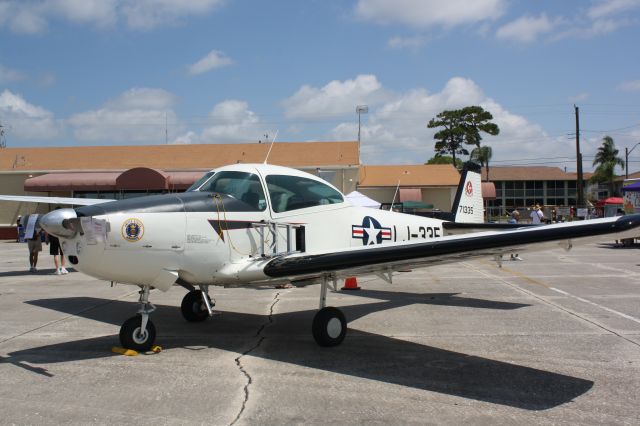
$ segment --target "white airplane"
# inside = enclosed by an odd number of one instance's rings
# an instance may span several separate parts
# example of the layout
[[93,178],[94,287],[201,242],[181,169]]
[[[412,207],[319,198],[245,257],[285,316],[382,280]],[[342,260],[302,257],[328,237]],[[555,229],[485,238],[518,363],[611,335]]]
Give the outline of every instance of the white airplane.
[[504,253],[561,246],[568,249],[577,241],[594,241],[635,236],[640,225],[640,215],[633,215],[543,226],[518,226],[507,229],[487,229],[505,226],[482,223],[483,211],[480,176],[477,172],[464,171],[454,202],[454,222],[350,205],[337,189],[318,177],[298,170],[265,164],[235,164],[210,171],[184,193],[158,195],[115,201],[0,195],[0,199],[85,205],[80,207],[55,210],[41,217],[39,223],[49,233],[59,237],[65,254],[76,269],[96,278],[141,287],[138,314],[125,321],[120,330],[121,346],[140,351],[149,350],[155,342],[156,328],[149,318],[155,308],[149,301],[150,289],[166,291],[176,284],[189,290],[180,306],[186,321],[203,321],[212,315],[213,304],[209,295],[209,286],[271,286],[290,282],[297,286],[320,283],[320,305],[312,323],[312,334],[320,346],[334,346],[343,342],[347,329],[346,318],[339,309],[325,305],[330,282],[337,290],[337,280],[355,275],[375,274],[391,283],[394,271],[428,266],[492,255],[499,263]]

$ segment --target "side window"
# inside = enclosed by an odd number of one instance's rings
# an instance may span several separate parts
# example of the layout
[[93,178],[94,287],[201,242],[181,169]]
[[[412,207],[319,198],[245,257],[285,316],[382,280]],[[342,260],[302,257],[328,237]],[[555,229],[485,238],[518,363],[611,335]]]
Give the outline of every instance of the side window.
[[310,179],[301,177],[282,175],[270,175],[266,177],[267,186],[273,207],[274,212],[278,213],[321,205],[341,203],[345,200],[340,193],[326,184]]
[[257,175],[245,172],[227,171],[223,171],[217,173],[198,190],[198,191],[225,194],[233,197],[245,203],[248,207],[247,211],[264,211],[266,208],[266,198],[259,179]]

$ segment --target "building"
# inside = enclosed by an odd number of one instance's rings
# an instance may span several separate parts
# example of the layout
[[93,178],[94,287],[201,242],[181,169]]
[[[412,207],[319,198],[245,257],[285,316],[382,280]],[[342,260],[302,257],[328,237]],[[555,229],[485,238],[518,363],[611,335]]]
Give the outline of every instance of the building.
[[450,211],[461,174],[450,164],[446,165],[364,165],[360,167],[359,176],[358,191],[375,200],[384,203],[414,201],[419,201],[425,204],[432,205],[435,210]]
[[[155,193],[163,193],[185,190],[208,170],[224,165],[236,163],[263,163],[266,158],[271,144],[252,143],[248,144],[219,144],[65,147],[35,148],[0,148],[0,192],[5,195],[28,195],[119,199]],[[303,142],[275,143],[267,161],[272,164],[296,168],[322,177],[346,193],[356,190],[359,168],[359,142]],[[14,238],[17,216],[33,213],[45,213],[56,206],[29,203],[1,202],[0,207],[0,238]]]
[[[577,173],[568,173],[557,167],[498,166],[489,168],[489,180],[494,183],[496,190],[496,199],[488,202],[488,208],[493,215],[503,215],[517,208],[529,207],[535,204],[561,206],[575,206],[577,202]],[[591,173],[584,173],[583,179],[586,186]],[[486,168],[482,169],[483,180],[487,175]]]

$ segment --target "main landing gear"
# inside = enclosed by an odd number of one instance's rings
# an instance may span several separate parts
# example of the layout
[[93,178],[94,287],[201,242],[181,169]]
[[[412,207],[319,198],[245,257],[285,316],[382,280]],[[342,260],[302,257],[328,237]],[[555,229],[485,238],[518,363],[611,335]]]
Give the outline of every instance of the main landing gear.
[[[154,346],[156,335],[156,328],[148,317],[156,308],[149,300],[150,286],[141,286],[139,301],[140,306],[137,315],[128,319],[121,327],[119,337],[123,347],[141,352],[149,351]],[[328,286],[328,277],[324,276],[321,285],[320,303],[319,310],[314,317],[312,325],[312,334],[318,345],[325,347],[337,346],[344,340],[347,330],[347,323],[344,315],[338,308],[326,306],[326,298]],[[203,321],[212,314],[213,303],[208,293],[208,286],[200,286],[200,290],[192,289],[185,296],[181,304],[181,311],[185,319],[190,322],[198,322]],[[336,288],[336,280],[334,276],[333,280],[334,288]]]
[[119,336],[121,344],[124,348],[131,349],[141,352],[145,352],[150,350],[155,342],[156,332],[154,324],[149,320],[149,315],[157,308],[149,302],[149,298],[150,286],[142,286],[139,292],[140,296],[139,300],[140,308],[137,315],[128,319],[121,327]]
[[[344,340],[347,330],[347,323],[344,314],[338,309],[334,307],[326,307],[326,297],[328,285],[328,280],[325,275],[321,284],[320,308],[314,317],[312,325],[312,331],[314,339],[318,345],[325,347],[337,346]],[[336,288],[336,280],[334,276],[333,280],[334,284],[334,288]]]

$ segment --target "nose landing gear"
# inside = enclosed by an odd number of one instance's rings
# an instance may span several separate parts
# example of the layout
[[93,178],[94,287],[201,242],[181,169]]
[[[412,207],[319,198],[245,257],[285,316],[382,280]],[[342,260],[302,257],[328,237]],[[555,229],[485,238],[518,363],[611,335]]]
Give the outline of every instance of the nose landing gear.
[[149,315],[157,308],[149,302],[149,298],[150,286],[141,286],[139,302],[140,308],[137,315],[128,319],[121,327],[119,336],[121,344],[124,348],[131,349],[141,352],[149,351],[154,346],[156,335],[155,325],[149,320]]

